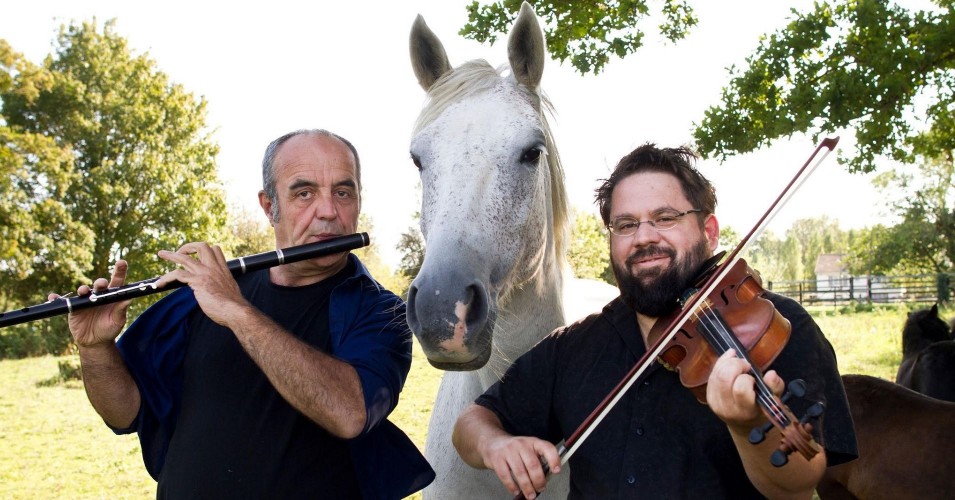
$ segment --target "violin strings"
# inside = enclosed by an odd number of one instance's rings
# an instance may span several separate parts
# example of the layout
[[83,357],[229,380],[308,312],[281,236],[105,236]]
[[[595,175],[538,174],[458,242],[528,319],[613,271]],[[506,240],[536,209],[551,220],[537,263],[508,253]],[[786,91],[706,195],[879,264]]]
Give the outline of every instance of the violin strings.
[[762,374],[749,358],[744,347],[740,343],[738,339],[717,313],[705,301],[700,307],[703,311],[698,316],[702,331],[709,339],[711,344],[719,351],[718,355],[722,355],[726,350],[734,349],[739,357],[748,361],[751,367],[750,371],[756,381],[757,388],[756,393],[757,398],[767,410],[775,421],[784,427],[788,425],[789,421],[784,412],[779,406],[771,391],[762,379]]

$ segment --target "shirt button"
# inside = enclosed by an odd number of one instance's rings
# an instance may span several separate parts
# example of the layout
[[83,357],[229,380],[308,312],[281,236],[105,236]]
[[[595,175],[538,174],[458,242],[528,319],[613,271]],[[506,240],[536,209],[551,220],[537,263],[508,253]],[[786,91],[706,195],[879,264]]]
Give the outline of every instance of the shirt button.
[[636,479],[635,478],[632,474],[631,476],[628,476],[626,480],[628,484],[632,485],[634,484]]
[[643,436],[644,434],[644,430],[642,427],[638,427],[637,429],[636,427],[636,434],[639,436]]
[[650,386],[651,384],[650,380],[645,380],[643,383],[644,386]]

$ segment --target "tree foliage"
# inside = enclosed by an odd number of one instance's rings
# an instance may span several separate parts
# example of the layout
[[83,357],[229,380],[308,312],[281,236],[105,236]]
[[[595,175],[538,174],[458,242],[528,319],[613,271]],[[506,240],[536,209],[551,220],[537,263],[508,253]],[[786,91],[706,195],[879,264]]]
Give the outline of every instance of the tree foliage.
[[266,221],[266,217],[261,211],[254,213],[244,209],[236,209],[230,210],[230,224],[234,238],[232,249],[232,257],[238,257],[275,250],[275,239],[273,231]]
[[938,157],[925,159],[918,166],[917,173],[892,171],[881,174],[876,181],[888,199],[896,198],[891,203],[892,210],[902,221],[892,227],[877,226],[861,237],[851,253],[853,265],[861,267],[865,265],[871,268],[873,273],[887,273],[900,272],[910,274],[932,272],[950,272],[955,262],[955,191],[951,190],[955,182],[955,165],[951,153]]
[[398,273],[393,272],[381,257],[379,247],[374,238],[375,233],[373,220],[369,215],[362,213],[359,217],[359,221],[357,230],[361,232],[367,232],[372,236],[370,245],[353,251],[366,267],[371,274],[382,286],[400,296],[405,296],[410,280]]
[[759,271],[764,281],[798,281],[815,279],[815,266],[819,256],[823,254],[844,254],[848,252],[855,233],[851,231],[844,231],[840,229],[837,221],[826,216],[815,218],[796,220],[785,233],[785,238],[781,239],[771,231],[767,231],[757,240],[751,244],[748,252],[744,256],[751,267]]
[[[72,170],[70,151],[45,135],[21,131],[11,127],[4,120],[0,122],[0,279],[4,284],[0,300],[6,310],[26,297],[36,298],[52,291],[61,291],[66,283],[76,284],[83,280],[90,260],[93,235],[89,229],[74,218],[64,200],[65,191],[79,178]],[[14,87],[14,75],[30,75],[42,82],[45,76],[41,69],[27,62],[4,41],[0,39],[0,96]]]
[[887,156],[904,163],[913,163],[916,154],[932,155],[955,148],[955,20],[951,0],[934,0],[939,8],[933,11],[911,11],[883,0],[846,0],[816,3],[811,13],[793,12],[794,18],[787,26],[764,38],[753,54],[746,58],[746,69],[730,68],[731,83],[723,89],[721,105],[709,108],[694,133],[701,154],[723,160],[736,153],[750,152],[769,145],[776,139],[803,132],[816,136],[842,129],[854,129],[856,142],[854,154],[839,153],[850,171],[873,171],[877,156]]
[[848,250],[848,233],[840,229],[838,221],[825,216],[815,218],[796,220],[786,232],[787,239],[798,243],[797,248],[790,249],[794,252],[793,258],[799,261],[797,267],[793,273],[797,279],[814,279],[816,262],[820,254],[842,254]]
[[583,212],[575,210],[573,219],[574,223],[571,232],[571,243],[568,250],[567,260],[577,278],[603,280],[613,285],[613,281],[607,281],[607,277],[612,275],[609,258],[608,237],[607,231],[599,217],[591,212]]
[[[170,81],[147,56],[131,54],[125,39],[114,32],[112,20],[99,28],[94,21],[61,27],[52,54],[36,67],[16,55],[8,56],[0,74],[3,123],[8,129],[3,145],[20,179],[33,179],[37,187],[15,194],[26,187],[23,182],[3,186],[4,199],[12,194],[26,198],[28,206],[42,207],[46,217],[34,217],[34,232],[44,233],[51,240],[38,242],[33,260],[42,260],[47,253],[63,259],[68,241],[87,248],[86,262],[77,262],[68,283],[50,284],[56,291],[76,287],[78,273],[89,279],[105,275],[111,262],[122,257],[130,262],[130,277],[137,280],[163,273],[169,266],[153,257],[158,249],[175,249],[187,241],[204,240],[226,243],[230,241],[222,192],[216,173],[215,159],[218,149],[205,127],[206,103]],[[39,145],[39,135],[52,139],[40,149],[29,150],[25,145]],[[37,244],[22,237],[15,244],[23,246]],[[49,289],[36,291],[45,296]],[[74,247],[75,255],[85,255]]]
[[[582,74],[600,72],[613,56],[624,58],[643,45],[644,32],[643,27],[651,15],[650,0],[615,0],[605,1],[583,0],[552,0],[535,3],[534,8],[543,23],[549,53],[556,59],[563,62],[568,60]],[[476,1],[467,6],[469,21],[460,31],[461,36],[483,42],[494,43],[498,37],[507,34],[515,19],[523,0],[500,0],[484,5]],[[659,10],[662,21],[658,28],[659,32],[671,41],[680,40],[698,23],[693,11],[684,0],[662,0]]]
[[[400,235],[397,249],[401,257],[397,273],[407,279],[409,284],[417,276],[423,264],[425,253],[425,242],[418,225],[413,225]],[[420,219],[420,214],[416,213],[414,219],[416,220]]]

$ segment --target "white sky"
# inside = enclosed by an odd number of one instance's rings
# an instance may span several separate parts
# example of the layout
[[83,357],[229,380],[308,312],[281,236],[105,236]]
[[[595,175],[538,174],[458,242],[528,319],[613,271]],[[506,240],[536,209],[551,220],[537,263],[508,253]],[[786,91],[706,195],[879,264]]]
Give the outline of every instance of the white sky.
[[[128,1],[40,0],[17,3],[0,17],[0,37],[37,64],[51,51],[58,25],[76,20],[117,18],[116,32],[126,38],[135,54],[147,53],[170,79],[208,101],[208,122],[220,147],[219,171],[233,205],[258,211],[256,193],[261,186],[260,163],[265,146],[281,134],[299,128],[327,128],[352,140],[363,159],[364,211],[373,218],[375,239],[388,263],[395,265],[400,257],[392,250],[418,208],[417,174],[407,154],[411,128],[424,99],[409,64],[408,35],[415,16],[420,13],[444,43],[453,66],[473,58],[484,58],[496,66],[506,61],[506,44],[484,46],[456,35],[466,21],[465,0],[327,2],[322,0],[225,3],[171,0],[159,3]],[[770,2],[759,0],[715,1],[691,2],[701,22],[687,39],[673,45],[650,32],[642,49],[625,60],[614,59],[600,76],[580,76],[568,65],[549,60],[541,85],[558,112],[552,123],[566,173],[571,202],[580,209],[594,211],[593,191],[620,157],[647,140],[668,147],[692,142],[692,123],[701,121],[706,108],[717,103],[731,63],[740,66],[756,46],[760,35],[783,27],[791,7],[806,11],[811,1]],[[735,157],[722,165],[706,160],[699,166],[717,187],[719,221],[743,233],[754,223],[816,146],[809,138],[797,136],[756,153]],[[870,176],[846,173],[832,154],[769,227],[779,235],[796,219],[826,215],[839,220],[844,230],[886,219]],[[851,150],[853,137],[843,130],[840,149]]]

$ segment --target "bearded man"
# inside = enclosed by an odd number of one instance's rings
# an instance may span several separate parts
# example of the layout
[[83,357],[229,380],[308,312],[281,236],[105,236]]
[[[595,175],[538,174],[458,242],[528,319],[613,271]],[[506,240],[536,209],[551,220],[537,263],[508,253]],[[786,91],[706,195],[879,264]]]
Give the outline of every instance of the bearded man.
[[[546,488],[547,472],[560,473],[561,460],[554,443],[568,439],[652,345],[646,338],[659,318],[671,314],[718,246],[719,227],[714,187],[693,167],[697,156],[688,148],[660,148],[647,143],[624,157],[597,191],[596,201],[610,233],[610,255],[620,295],[599,313],[557,330],[512,364],[502,379],[460,414],[452,439],[462,458],[473,467],[493,469],[508,491],[533,499]],[[810,460],[795,452],[784,466],[774,467],[769,459],[781,440],[775,428],[760,444],[750,444],[747,434],[768,421],[756,402],[755,382],[748,363],[729,350],[717,360],[708,379],[705,406],[680,382],[679,375],[654,362],[570,458],[570,498],[810,498],[827,465],[846,462],[858,456],[855,435],[833,348],[807,312],[794,300],[768,292],[764,295],[791,324],[791,337],[762,379],[775,394],[783,393],[784,380],[803,379],[808,387],[805,397],[788,402],[798,416],[816,401],[825,405],[825,415],[814,424],[813,439],[825,449]]]

